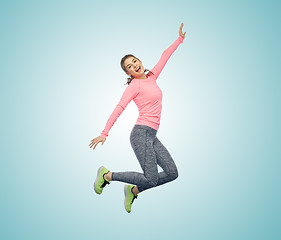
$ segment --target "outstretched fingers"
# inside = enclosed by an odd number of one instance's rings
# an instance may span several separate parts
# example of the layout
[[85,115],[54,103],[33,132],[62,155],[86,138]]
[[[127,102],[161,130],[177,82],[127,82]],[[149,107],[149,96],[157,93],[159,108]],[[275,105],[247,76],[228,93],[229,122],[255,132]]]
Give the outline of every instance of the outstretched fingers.
[[186,31],[183,35],[182,29],[184,24],[182,22],[181,25],[179,29],[179,35],[184,38],[185,38]]
[[[89,144],[90,148],[91,148],[92,146],[94,150],[95,148],[98,143],[98,139],[96,138],[90,141],[92,142]],[[93,147],[93,146],[94,146],[95,147]]]
[[102,146],[103,145],[106,139],[101,137],[96,137],[98,138],[94,138],[93,141],[92,139],[90,145],[89,143],[90,148],[93,147],[93,151],[95,149],[98,144],[98,143],[102,142]]

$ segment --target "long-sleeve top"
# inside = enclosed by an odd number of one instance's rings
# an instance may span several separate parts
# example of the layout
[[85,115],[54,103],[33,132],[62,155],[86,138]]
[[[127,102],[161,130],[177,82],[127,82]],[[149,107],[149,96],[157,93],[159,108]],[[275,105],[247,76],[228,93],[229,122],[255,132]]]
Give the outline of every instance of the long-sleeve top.
[[139,112],[139,116],[136,122],[137,125],[146,125],[156,130],[159,130],[162,108],[162,92],[158,85],[157,86],[156,80],[172,54],[178,47],[183,41],[183,37],[179,36],[176,41],[165,50],[161,55],[160,59],[151,71],[153,74],[146,75],[146,79],[138,79],[134,78],[131,82],[126,88],[119,102],[112,113],[107,122],[105,127],[100,136],[106,138],[110,129],[111,129],[117,119],[122,113],[130,102],[132,99],[138,107]]

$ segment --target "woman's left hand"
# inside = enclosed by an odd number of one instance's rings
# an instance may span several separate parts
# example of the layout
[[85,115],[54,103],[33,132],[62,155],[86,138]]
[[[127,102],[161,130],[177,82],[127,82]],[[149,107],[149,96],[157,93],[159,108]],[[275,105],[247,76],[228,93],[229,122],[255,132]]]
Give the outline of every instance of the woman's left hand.
[[179,30],[179,35],[184,38],[185,38],[186,31],[184,34],[182,33],[183,23],[182,23]]

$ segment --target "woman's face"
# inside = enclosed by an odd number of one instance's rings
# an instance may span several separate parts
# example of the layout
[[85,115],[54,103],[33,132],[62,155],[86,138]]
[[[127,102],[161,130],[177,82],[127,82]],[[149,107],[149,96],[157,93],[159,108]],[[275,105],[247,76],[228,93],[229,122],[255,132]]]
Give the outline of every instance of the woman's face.
[[124,62],[124,66],[127,72],[126,74],[135,78],[140,78],[146,75],[144,73],[144,68],[141,61],[134,57],[128,57]]

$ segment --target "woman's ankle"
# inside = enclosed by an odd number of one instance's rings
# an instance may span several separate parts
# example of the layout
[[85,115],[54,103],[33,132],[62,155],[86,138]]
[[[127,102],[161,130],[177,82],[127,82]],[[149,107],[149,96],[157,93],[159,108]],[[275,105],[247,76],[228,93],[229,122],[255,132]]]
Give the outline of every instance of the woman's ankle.
[[108,173],[104,174],[104,179],[110,182],[111,180],[112,182],[112,173],[109,171]]
[[133,194],[136,196],[139,192],[139,191],[137,187],[138,186],[134,186],[132,189]]

